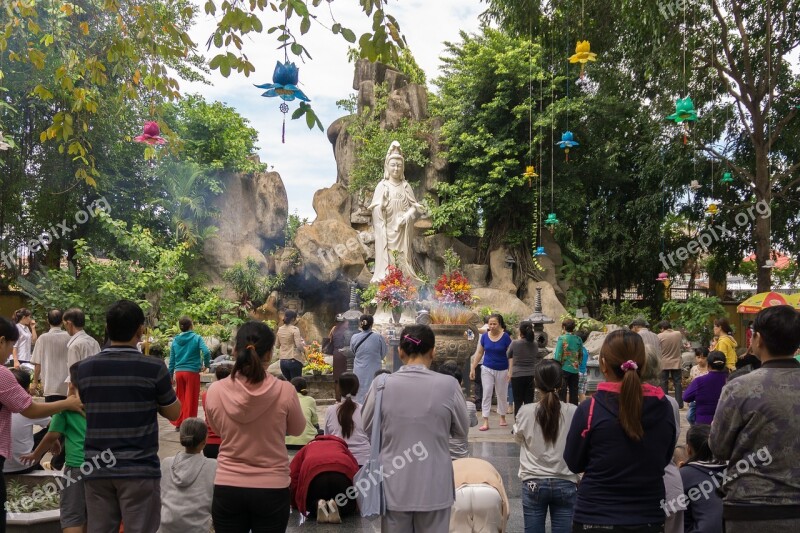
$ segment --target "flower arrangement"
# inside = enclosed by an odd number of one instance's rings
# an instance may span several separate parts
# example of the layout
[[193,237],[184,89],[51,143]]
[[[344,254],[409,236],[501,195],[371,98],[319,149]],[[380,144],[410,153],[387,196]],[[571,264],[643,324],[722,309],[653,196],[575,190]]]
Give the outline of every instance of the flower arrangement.
[[331,374],[333,371],[332,365],[326,363],[322,352],[320,343],[314,340],[310,345],[306,346],[307,365],[303,369],[303,374]]
[[378,304],[386,308],[399,309],[404,306],[412,306],[418,295],[416,288],[408,277],[399,268],[394,265],[389,265],[387,274],[384,279],[379,282],[377,291],[375,298]]
[[443,274],[435,284],[435,299],[441,304],[447,306],[457,306],[470,307],[475,304],[475,299],[471,293],[471,286],[465,276],[459,270],[453,270],[452,272]]

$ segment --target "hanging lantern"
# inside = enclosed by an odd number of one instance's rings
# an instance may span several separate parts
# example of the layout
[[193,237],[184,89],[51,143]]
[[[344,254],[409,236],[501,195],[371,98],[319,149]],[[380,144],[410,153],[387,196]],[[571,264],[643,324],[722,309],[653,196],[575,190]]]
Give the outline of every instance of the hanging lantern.
[[733,176],[732,178],[732,173],[728,171],[727,171],[723,173],[723,176],[720,183],[728,185],[734,181]]
[[695,192],[699,190],[701,187],[701,186],[698,180],[692,180],[689,186],[690,189]]
[[580,63],[580,79],[583,79],[585,75],[584,68],[585,70],[585,64],[590,61],[595,62],[597,54],[590,51],[590,43],[587,39],[583,41],[577,41],[575,50],[575,54],[569,57],[570,63]]
[[571,148],[579,146],[578,142],[574,140],[573,132],[569,131],[565,131],[562,135],[561,141],[556,144],[565,151],[565,161],[569,163],[569,152]]
[[542,246],[540,246],[536,248],[535,256],[546,256],[545,248]]
[[142,134],[134,138],[134,141],[151,145],[159,145],[164,144],[168,141],[160,136],[160,128],[157,122],[153,121],[147,121],[144,125]]
[[667,272],[661,272],[656,279],[656,281],[660,282],[664,282],[668,281],[669,277],[669,276]]
[[552,230],[554,226],[558,225],[559,221],[555,213],[549,213],[545,221],[544,220],[544,225],[546,226]]
[[539,176],[535,171],[535,167],[532,165],[528,166],[527,166],[523,176],[527,178],[528,180],[529,188],[532,184],[532,179],[536,178]]
[[717,204],[713,203],[706,208],[706,213],[712,217],[717,214],[719,210]]
[[699,120],[691,98],[687,96],[688,97],[676,100],[676,111],[665,119],[673,121],[677,124],[683,124],[684,134],[683,140],[684,144],[688,144],[689,128],[689,123]]
[[285,102],[292,101],[298,99],[307,102],[311,101],[297,86],[299,79],[299,69],[294,63],[287,60],[283,63],[277,61],[273,76],[273,83],[269,83],[258,85],[254,85],[258,88],[267,89],[261,96],[269,98],[278,97],[285,101],[279,106],[279,110],[284,114],[282,132],[282,142],[285,142],[285,122],[289,107]]

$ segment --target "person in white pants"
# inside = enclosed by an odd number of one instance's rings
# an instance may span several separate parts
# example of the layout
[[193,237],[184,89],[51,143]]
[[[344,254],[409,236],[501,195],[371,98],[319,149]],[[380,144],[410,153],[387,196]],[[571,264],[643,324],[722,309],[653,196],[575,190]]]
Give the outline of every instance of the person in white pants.
[[470,375],[471,380],[475,380],[476,367],[479,361],[483,360],[481,371],[481,378],[483,390],[482,403],[482,411],[484,423],[478,430],[483,431],[489,430],[489,418],[492,395],[496,388],[498,412],[500,416],[500,426],[507,426],[506,415],[508,406],[507,395],[510,372],[512,361],[507,356],[507,351],[512,342],[511,338],[507,332],[502,315],[494,314],[489,316],[487,333],[481,336],[479,345],[472,361]]
[[456,497],[450,517],[450,533],[504,533],[509,515],[509,506],[507,497],[501,477],[497,471],[491,464],[484,460],[472,458],[466,458],[453,461],[454,478],[456,490]]

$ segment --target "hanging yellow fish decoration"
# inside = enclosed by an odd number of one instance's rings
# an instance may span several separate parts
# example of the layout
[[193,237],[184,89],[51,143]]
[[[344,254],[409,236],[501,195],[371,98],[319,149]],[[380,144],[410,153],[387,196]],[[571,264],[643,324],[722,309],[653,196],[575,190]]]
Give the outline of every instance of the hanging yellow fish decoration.
[[590,51],[590,43],[587,39],[583,41],[577,41],[574,55],[569,58],[570,63],[581,63],[580,78],[584,79],[584,68],[586,63],[590,61],[596,61],[597,54]]

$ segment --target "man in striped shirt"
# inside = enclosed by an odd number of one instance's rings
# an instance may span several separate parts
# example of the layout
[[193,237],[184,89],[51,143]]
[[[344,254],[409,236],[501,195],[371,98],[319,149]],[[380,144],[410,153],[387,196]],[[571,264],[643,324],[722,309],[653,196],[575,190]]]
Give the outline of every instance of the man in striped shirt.
[[137,303],[121,299],[110,307],[106,315],[106,325],[110,346],[95,356],[84,360],[78,366],[78,389],[86,409],[87,429],[85,443],[85,463],[81,470],[85,475],[86,505],[91,511],[88,517],[88,532],[117,531],[121,520],[127,530],[145,533],[156,533],[160,524],[160,462],[158,456],[158,414],[174,421],[180,414],[180,404],[172,387],[167,367],[161,359],[144,355],[135,348],[144,333],[144,313]]

